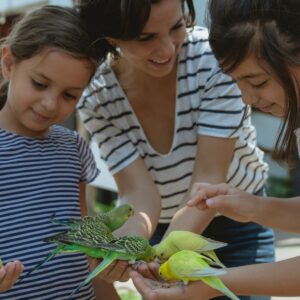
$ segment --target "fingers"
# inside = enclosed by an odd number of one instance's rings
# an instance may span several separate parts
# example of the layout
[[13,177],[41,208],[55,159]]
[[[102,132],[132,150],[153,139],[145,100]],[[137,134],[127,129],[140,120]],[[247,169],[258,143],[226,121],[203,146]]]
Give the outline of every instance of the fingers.
[[127,261],[116,261],[118,262],[114,262],[110,265],[104,270],[99,275],[102,279],[109,283],[113,283],[115,281],[119,281],[123,282],[128,280],[129,279],[129,275],[128,272],[129,266]]
[[219,195],[226,195],[232,193],[231,187],[229,185],[225,184],[210,185],[205,183],[195,183],[192,189],[191,196],[191,198],[187,203],[188,206],[197,206],[197,208],[201,209],[205,209],[211,207],[215,204],[214,201],[207,201],[208,199],[210,200],[215,197]]
[[18,261],[14,261],[16,262],[10,262],[8,263],[0,269],[0,292],[3,292],[8,290],[13,286],[20,276],[23,271],[24,267],[22,263]]
[[150,263],[144,263],[135,265],[134,269],[142,275],[143,277],[148,278],[154,280],[161,280],[158,270],[159,270],[159,265],[156,263],[152,262]]

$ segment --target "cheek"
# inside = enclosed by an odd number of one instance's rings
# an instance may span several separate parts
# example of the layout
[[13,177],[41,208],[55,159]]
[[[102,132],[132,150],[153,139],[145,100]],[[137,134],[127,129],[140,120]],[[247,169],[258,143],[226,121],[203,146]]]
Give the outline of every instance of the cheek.
[[125,57],[132,60],[141,60],[146,58],[150,55],[154,48],[154,47],[153,43],[148,43],[150,42],[143,44],[134,46],[130,46],[122,48],[121,49],[122,52]]
[[271,86],[265,91],[264,96],[268,101],[274,104],[276,104],[282,107],[284,107],[286,104],[287,98],[286,100],[286,95],[283,89],[278,85],[273,85],[275,86]]

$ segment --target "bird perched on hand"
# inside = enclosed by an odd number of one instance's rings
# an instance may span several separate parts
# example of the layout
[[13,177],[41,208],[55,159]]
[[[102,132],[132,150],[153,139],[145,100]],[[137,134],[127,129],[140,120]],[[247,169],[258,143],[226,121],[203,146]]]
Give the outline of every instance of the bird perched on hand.
[[239,300],[239,298],[227,288],[218,276],[227,273],[224,269],[211,268],[209,264],[211,259],[193,251],[187,250],[183,250],[174,254],[165,262],[160,266],[159,271],[160,275],[167,281],[174,280],[180,280],[187,284],[191,281],[202,281],[211,287],[218,290],[224,294],[228,297],[234,300]]
[[125,260],[133,263],[137,261],[142,261],[149,262],[154,259],[155,255],[155,251],[149,243],[149,241],[142,237],[138,236],[129,236],[131,235],[117,238],[107,243],[99,243],[93,248],[98,252],[99,256],[94,256],[92,257],[103,258],[103,260],[89,275],[81,285],[77,287],[70,296],[71,297],[85,285],[91,281],[95,277],[116,260]]
[[227,245],[226,243],[213,240],[192,232],[188,231],[171,231],[165,239],[162,240],[159,244],[154,246],[157,257],[163,261],[165,261],[172,255],[182,250],[191,250],[203,254],[207,256],[212,260],[211,264],[219,266],[224,268],[225,267],[218,258],[214,251],[216,249],[223,247]]
[[110,212],[98,214],[95,216],[89,216],[77,219],[70,219],[66,221],[63,221],[52,219],[52,223],[63,225],[70,228],[62,232],[46,239],[46,242],[56,243],[57,247],[43,260],[37,264],[34,268],[27,272],[21,280],[25,278],[59,253],[64,252],[80,252],[92,257],[103,258],[106,252],[101,252],[100,248],[95,248],[98,243],[108,243],[116,238],[112,235],[112,231],[121,227],[134,212],[132,206],[128,204],[124,204],[111,210]]

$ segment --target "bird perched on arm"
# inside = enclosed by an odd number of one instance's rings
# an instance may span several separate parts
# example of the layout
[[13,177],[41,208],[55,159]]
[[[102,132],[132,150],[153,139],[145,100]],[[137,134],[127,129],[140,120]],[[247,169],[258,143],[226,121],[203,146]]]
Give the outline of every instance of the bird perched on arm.
[[159,271],[160,275],[167,281],[174,280],[180,280],[184,282],[184,284],[188,284],[188,282],[201,280],[202,281],[211,287],[218,290],[224,294],[228,297],[234,300],[240,300],[237,296],[231,292],[217,276],[222,275],[227,272],[223,269],[219,269],[210,267],[210,261],[211,259],[193,251],[187,250],[183,250],[174,254],[165,262],[160,266]]

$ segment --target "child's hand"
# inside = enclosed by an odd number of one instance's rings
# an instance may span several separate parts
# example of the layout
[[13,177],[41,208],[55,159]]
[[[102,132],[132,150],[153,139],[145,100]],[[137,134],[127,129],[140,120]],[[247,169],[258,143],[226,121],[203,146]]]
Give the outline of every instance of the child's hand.
[[18,261],[13,261],[15,262],[8,262],[4,267],[3,265],[0,269],[0,292],[4,292],[8,290],[13,286],[20,276],[24,269],[24,267],[22,263]]
[[240,222],[248,222],[253,220],[259,197],[253,195],[242,191],[227,184],[222,184],[212,185],[204,183],[195,183],[192,189],[191,195],[191,199],[186,204],[191,207],[196,206],[199,210],[212,209],[230,218]]
[[[98,276],[103,280],[108,283],[112,283],[115,281],[119,281],[124,282],[128,280],[129,276],[128,272],[131,268],[127,261],[124,261],[118,260],[113,262],[106,268],[100,273],[96,276]],[[98,259],[94,259],[90,258],[89,261],[90,269],[95,269],[102,261]]]

